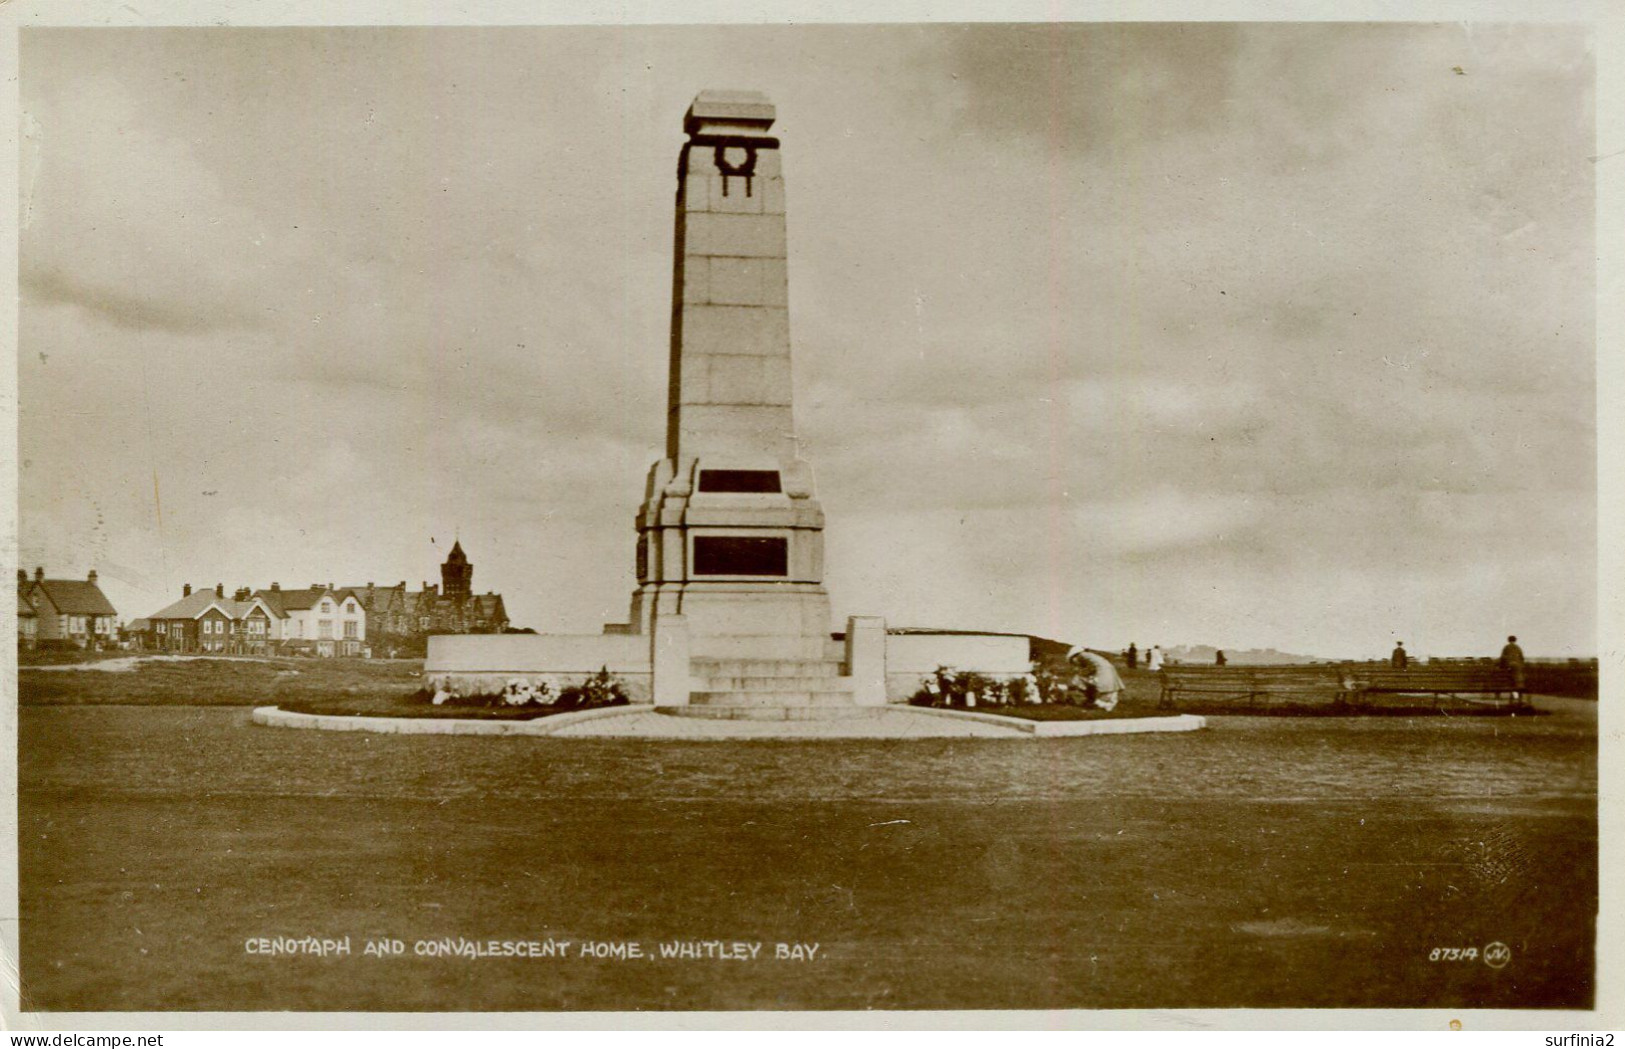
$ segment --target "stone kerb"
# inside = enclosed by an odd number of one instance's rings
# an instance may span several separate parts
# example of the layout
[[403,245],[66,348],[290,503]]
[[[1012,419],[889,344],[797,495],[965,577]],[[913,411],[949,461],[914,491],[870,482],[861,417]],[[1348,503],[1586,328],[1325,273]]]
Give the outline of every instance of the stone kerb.
[[1207,727],[1205,718],[1194,715],[1182,715],[1130,718],[1045,722],[969,710],[922,707],[909,707],[910,711],[930,716],[1000,725],[1038,738],[1148,733],[1161,733],[1195,731]]
[[629,715],[655,709],[650,704],[634,704],[555,714],[524,721],[502,721],[479,719],[388,717],[349,715],[317,715],[286,711],[274,706],[254,708],[251,717],[254,724],[270,727],[339,731],[362,731],[388,734],[441,735],[546,736],[581,722]]

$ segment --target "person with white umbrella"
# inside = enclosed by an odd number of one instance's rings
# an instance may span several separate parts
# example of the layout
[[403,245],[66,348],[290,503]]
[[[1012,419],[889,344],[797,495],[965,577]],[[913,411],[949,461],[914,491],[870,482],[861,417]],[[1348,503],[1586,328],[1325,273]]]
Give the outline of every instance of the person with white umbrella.
[[1100,709],[1109,711],[1114,709],[1125,686],[1115,668],[1107,658],[1077,645],[1069,650],[1067,659],[1089,679],[1094,691],[1093,702]]

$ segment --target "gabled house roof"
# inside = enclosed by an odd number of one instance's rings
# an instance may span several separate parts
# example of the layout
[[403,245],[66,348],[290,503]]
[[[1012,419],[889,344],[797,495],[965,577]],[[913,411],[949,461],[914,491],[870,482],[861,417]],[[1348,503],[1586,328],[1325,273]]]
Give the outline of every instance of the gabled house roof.
[[404,582],[392,586],[358,585],[341,588],[354,594],[365,609],[376,614],[388,612],[406,605],[407,594]]
[[33,617],[37,618],[37,612],[21,591],[17,596],[17,614],[19,618],[26,617]]
[[247,601],[239,601],[228,599],[216,598],[197,613],[193,618],[199,618],[213,608],[233,621],[245,619],[257,609],[263,609],[269,614],[270,610],[264,601],[254,598]]
[[280,617],[285,618],[288,612],[305,611],[315,607],[324,596],[330,596],[335,602],[342,603],[346,597],[355,596],[359,604],[364,604],[361,595],[355,592],[356,588],[311,587],[305,588],[255,591],[253,597],[262,599],[271,610]]
[[322,594],[327,592],[326,588],[307,588],[271,590],[260,590],[255,592],[253,596],[264,600],[269,607],[280,616],[285,617],[288,612],[308,610],[316,604]]
[[34,591],[43,594],[59,614],[87,615],[117,615],[116,610],[107,599],[97,584],[84,580],[42,579],[34,583]]
[[255,597],[247,601],[239,601],[218,596],[213,590],[204,589],[186,596],[148,617],[149,620],[197,619],[213,608],[232,620],[244,619],[257,607],[264,607],[269,614],[273,612],[268,603]]
[[212,589],[202,589],[181,598],[146,618],[153,620],[194,619],[210,606],[216,602],[229,603],[226,599],[217,596]]

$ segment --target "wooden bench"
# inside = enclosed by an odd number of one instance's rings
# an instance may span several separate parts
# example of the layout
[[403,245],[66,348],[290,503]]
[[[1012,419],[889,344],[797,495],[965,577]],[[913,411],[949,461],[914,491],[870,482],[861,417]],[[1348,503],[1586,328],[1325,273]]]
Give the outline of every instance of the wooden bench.
[[[1355,689],[1361,698],[1371,694],[1412,694],[1465,696],[1476,695],[1510,696],[1516,691],[1512,672],[1490,664],[1467,664],[1435,665],[1429,664],[1400,669],[1389,667],[1358,667],[1351,671]],[[1520,706],[1529,706],[1526,691],[1513,702]]]
[[1161,686],[1160,707],[1174,707],[1177,696],[1187,694],[1223,700],[1237,700],[1239,705],[1258,706],[1260,699],[1283,697],[1328,698],[1334,703],[1346,701],[1355,687],[1346,669],[1334,664],[1309,665],[1209,666],[1165,665],[1160,674]]

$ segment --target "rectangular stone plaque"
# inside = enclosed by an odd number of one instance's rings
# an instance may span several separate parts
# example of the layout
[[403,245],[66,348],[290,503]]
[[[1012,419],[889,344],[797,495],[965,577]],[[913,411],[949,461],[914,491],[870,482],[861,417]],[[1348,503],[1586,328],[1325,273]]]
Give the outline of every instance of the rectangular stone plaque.
[[698,536],[693,539],[694,559],[694,575],[763,576],[788,576],[787,540],[781,537],[735,536]]
[[699,490],[703,492],[728,493],[778,493],[782,490],[778,470],[700,469]]

